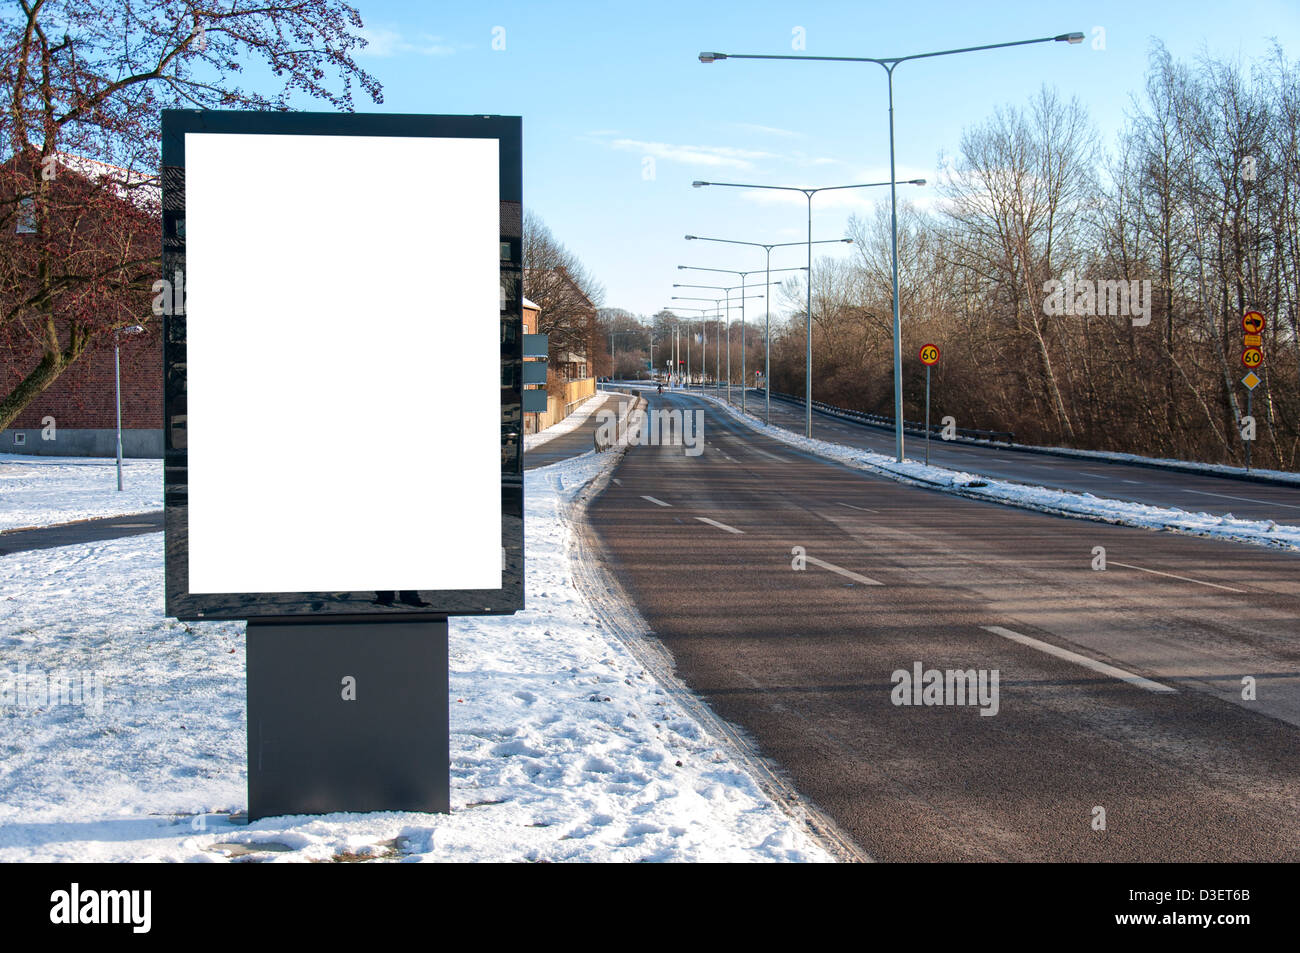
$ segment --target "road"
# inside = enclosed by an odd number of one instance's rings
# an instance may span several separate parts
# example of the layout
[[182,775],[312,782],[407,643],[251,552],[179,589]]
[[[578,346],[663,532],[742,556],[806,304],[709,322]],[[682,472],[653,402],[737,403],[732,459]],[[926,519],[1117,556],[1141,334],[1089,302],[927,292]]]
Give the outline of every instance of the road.
[[[1090,493],[1100,496],[1186,510],[1290,524],[1300,523],[1300,487],[1290,487],[1096,460],[1055,456],[931,439],[930,460],[932,464],[1022,483]],[[893,430],[859,424],[814,411],[813,437],[894,456],[895,447]],[[803,435],[806,419],[802,407],[774,398],[771,403],[771,423]],[[907,433],[904,446],[909,459],[924,459],[924,438]],[[762,391],[749,391],[746,396],[747,410],[762,417],[763,407]],[[733,388],[732,403],[740,406],[740,388]],[[937,424],[939,414],[931,416]]]
[[[1267,549],[1044,515],[903,485],[816,458],[756,433],[695,396],[646,394],[652,409],[705,409],[705,452],[687,457],[681,447],[631,447],[587,516],[613,570],[676,661],[678,674],[873,857],[880,860],[1300,860],[1300,558]],[[975,705],[894,705],[894,672],[925,668],[999,672],[998,714],[985,717]],[[1106,549],[1107,570],[1092,569],[1096,546]],[[1258,700],[1242,698],[1246,676],[1253,677]],[[807,568],[794,569],[801,546]]]
[[619,404],[628,402],[634,399],[630,394],[612,392],[581,425],[568,433],[559,435],[524,453],[524,469],[528,470],[556,463],[592,450],[595,431],[599,425],[598,412],[603,411],[618,412]]

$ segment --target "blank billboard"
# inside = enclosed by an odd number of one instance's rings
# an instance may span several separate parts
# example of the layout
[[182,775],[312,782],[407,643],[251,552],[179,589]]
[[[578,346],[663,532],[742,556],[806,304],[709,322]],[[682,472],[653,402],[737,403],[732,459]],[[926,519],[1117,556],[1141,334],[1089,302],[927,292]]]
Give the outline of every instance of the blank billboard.
[[302,594],[306,612],[326,593],[340,594],[350,613],[395,605],[439,609],[437,594],[466,593],[482,612],[503,610],[485,595],[506,586],[503,432],[511,427],[503,365],[516,358],[503,330],[510,310],[503,266],[502,142],[494,135],[402,135],[389,123],[380,135],[241,132],[227,124],[221,131],[183,131],[183,349],[183,361],[168,360],[183,376],[184,524],[168,554],[184,559],[183,603],[251,606],[248,615],[279,615],[254,608],[264,601],[296,614],[286,594]]

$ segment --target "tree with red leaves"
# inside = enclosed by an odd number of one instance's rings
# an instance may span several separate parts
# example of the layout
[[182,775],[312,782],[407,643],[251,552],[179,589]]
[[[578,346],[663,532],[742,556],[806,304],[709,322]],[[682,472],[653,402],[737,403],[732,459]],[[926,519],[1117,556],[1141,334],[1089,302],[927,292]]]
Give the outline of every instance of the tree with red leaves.
[[[112,339],[117,328],[150,322],[162,240],[159,208],[160,110],[164,108],[287,109],[296,97],[321,100],[338,110],[351,111],[355,87],[375,102],[382,102],[381,85],[355,62],[352,53],[365,47],[360,16],[352,6],[332,0],[192,2],[188,0],[15,0],[0,16],[0,325],[0,429],[8,426],[26,406],[86,352]],[[246,89],[235,81],[244,73],[256,74]]]

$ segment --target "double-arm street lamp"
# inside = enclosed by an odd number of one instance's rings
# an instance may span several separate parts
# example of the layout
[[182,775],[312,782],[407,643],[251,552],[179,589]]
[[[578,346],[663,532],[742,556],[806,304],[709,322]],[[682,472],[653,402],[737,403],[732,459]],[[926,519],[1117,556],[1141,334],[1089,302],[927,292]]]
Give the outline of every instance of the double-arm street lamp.
[[[742,277],[741,318],[741,344],[742,386],[741,390],[742,398],[742,411],[746,410],[746,391],[747,387],[745,341],[745,298],[744,293],[748,274],[756,274],[757,270],[745,271],[716,268],[679,265],[678,270],[692,270],[713,272],[737,275]],[[772,270],[768,267],[766,271],[766,281],[765,294],[770,294],[771,285],[770,276]],[[776,269],[777,272],[800,271],[807,270],[802,267]],[[731,342],[728,330],[727,349],[730,357]],[[770,311],[770,307],[765,310]]]
[[[1050,42],[1063,42],[1074,45],[1081,44],[1085,36],[1080,31],[1047,37],[967,47],[893,57],[832,57],[824,56],[731,54],[715,52],[701,52],[698,59],[705,64],[730,59],[798,60],[873,63],[884,68],[888,79],[891,209],[891,242],[892,266],[896,457],[900,464],[904,458],[902,393],[901,340],[901,326],[898,284],[897,222],[895,155],[894,114],[892,78],[894,71],[900,63],[912,60]],[[811,397],[809,383],[808,402],[808,419],[809,435],[811,426]]]
[[[724,300],[726,308],[726,338],[728,343],[726,369],[727,379],[727,400],[731,402],[731,383],[730,360],[731,352],[730,323],[730,293],[737,290],[741,291],[740,303],[743,311],[745,299],[765,298],[765,295],[744,295],[744,285],[731,287],[674,283],[673,288],[679,288],[717,290],[724,291],[725,299],[710,299],[700,298],[694,299],[684,298],[680,300]],[[682,268],[687,266],[678,266]]]
[[[807,206],[808,237],[805,243],[808,249],[807,260],[807,296],[806,333],[805,436],[812,438],[812,326],[811,305],[812,219],[811,212],[813,196],[819,192],[828,191],[890,186],[892,195],[894,181],[813,188],[734,183],[710,182],[697,180],[692,183],[693,187],[713,186],[800,192],[806,196]],[[908,180],[905,184],[924,185],[925,179]]]
[[[676,296],[672,296],[672,301],[689,300],[710,302],[715,306],[711,308],[704,308],[684,307],[672,305],[666,307],[662,310],[673,311],[679,310],[699,312],[702,321],[705,315],[713,315],[717,340],[721,340],[721,304],[724,299],[718,298],[703,298]],[[720,367],[720,348],[715,347],[715,386],[721,388],[719,370]],[[704,368],[707,372],[706,355]]]
[[[780,247],[802,246],[806,242],[763,243],[685,235],[685,240],[691,240],[744,245],[763,248],[766,254],[767,285],[771,287],[770,276],[770,256],[773,248]],[[770,300],[765,310],[765,359],[764,378],[765,400],[765,423],[770,424]],[[853,239],[844,238],[832,240],[819,240],[810,244],[841,243],[853,244]],[[744,394],[742,390],[742,404],[744,399]]]

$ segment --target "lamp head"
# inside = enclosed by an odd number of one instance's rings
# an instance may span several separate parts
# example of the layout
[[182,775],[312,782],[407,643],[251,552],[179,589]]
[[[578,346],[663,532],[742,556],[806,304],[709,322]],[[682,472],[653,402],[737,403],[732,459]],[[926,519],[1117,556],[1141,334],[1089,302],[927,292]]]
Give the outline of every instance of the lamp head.
[[699,59],[701,63],[712,63],[719,60],[723,60],[727,59],[727,54],[718,52],[701,52],[699,55]]
[[1072,45],[1076,45],[1082,43],[1085,35],[1081,32],[1073,32],[1071,33],[1058,35],[1053,39],[1057,42],[1066,42]]
[[692,188],[698,188],[712,184],[705,181],[700,180],[696,180],[692,182]]

